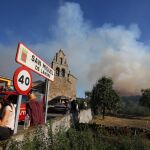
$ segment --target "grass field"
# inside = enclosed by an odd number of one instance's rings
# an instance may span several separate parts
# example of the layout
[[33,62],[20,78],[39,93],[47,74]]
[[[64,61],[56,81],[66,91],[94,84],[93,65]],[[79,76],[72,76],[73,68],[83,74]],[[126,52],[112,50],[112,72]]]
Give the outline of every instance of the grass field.
[[123,118],[111,116],[105,116],[105,118],[103,121],[102,118],[103,117],[97,116],[93,118],[93,123],[100,124],[108,126],[127,126],[132,127],[143,128],[150,129],[150,116],[148,117],[137,117]]

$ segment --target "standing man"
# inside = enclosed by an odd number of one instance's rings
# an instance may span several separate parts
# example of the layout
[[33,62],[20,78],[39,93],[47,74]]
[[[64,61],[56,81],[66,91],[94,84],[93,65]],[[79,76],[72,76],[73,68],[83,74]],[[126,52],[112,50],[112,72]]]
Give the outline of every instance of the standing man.
[[79,123],[79,110],[78,105],[76,100],[72,100],[71,103],[71,107],[72,121],[74,128],[75,126],[75,125]]
[[44,117],[43,106],[42,102],[39,102],[36,97],[34,93],[32,91],[31,94],[30,92],[28,96],[29,100],[29,101],[26,106],[26,112],[29,116],[30,120],[30,125],[33,126],[40,124],[43,124],[44,122]]

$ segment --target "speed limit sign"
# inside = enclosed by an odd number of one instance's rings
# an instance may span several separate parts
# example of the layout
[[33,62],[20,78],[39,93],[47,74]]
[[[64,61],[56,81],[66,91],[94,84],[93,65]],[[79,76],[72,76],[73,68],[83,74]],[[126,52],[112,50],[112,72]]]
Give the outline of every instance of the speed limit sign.
[[28,68],[24,67],[20,67],[15,71],[13,79],[14,85],[14,86],[17,92],[22,95],[27,95],[29,92],[32,86],[32,76]]

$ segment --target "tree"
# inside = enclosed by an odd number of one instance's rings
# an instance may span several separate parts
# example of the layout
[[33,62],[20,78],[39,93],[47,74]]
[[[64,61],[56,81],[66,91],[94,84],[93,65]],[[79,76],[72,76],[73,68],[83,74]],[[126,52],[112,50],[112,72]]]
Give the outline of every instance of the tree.
[[117,104],[120,100],[120,98],[113,88],[113,83],[112,79],[104,77],[102,77],[102,78],[98,80],[98,81],[94,86],[92,90],[91,97],[91,107],[95,115],[96,114],[100,114],[98,113],[102,112],[103,118],[104,120],[104,117],[107,109],[108,110],[112,110],[116,108],[117,106]]
[[141,106],[145,106],[146,107],[150,110],[150,89],[142,89],[141,91],[142,95],[140,99],[139,103]]

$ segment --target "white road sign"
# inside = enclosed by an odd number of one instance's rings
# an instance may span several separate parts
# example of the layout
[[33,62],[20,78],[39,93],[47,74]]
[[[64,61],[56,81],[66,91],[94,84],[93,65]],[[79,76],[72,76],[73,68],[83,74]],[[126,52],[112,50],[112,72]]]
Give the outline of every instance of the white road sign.
[[40,75],[52,81],[54,81],[54,70],[46,63],[35,54],[28,48],[24,45],[24,44],[20,43],[19,42],[16,56],[16,62],[25,66],[29,68]]

